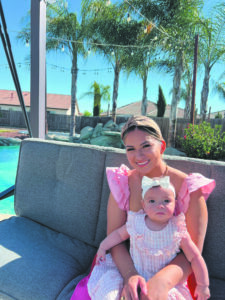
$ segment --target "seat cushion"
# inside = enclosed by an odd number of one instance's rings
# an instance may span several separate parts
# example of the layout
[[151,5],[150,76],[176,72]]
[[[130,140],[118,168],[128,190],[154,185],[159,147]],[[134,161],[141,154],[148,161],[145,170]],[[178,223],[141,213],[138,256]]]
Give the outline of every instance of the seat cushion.
[[[86,272],[91,263],[96,252],[96,248],[90,246],[82,242],[51,230],[35,222],[23,217],[12,217],[11,219],[0,222],[0,292],[0,299],[6,299],[37,300],[44,299],[55,300],[69,283],[73,281],[78,276]],[[64,299],[69,300],[71,295],[66,296],[64,292]]]
[[225,298],[225,280],[221,280],[213,277],[210,277],[210,286],[211,300],[224,300]]

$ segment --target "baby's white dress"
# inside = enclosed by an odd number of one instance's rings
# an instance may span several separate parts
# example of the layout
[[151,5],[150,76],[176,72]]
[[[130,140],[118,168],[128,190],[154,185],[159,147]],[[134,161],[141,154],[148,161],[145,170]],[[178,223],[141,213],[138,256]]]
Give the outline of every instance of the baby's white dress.
[[[130,238],[130,254],[133,260],[136,269],[141,276],[147,281],[156,273],[170,262],[180,251],[179,247],[181,239],[187,234],[188,234],[185,221],[185,217],[183,213],[173,217],[163,229],[159,231],[153,231],[147,228],[145,221],[146,215],[142,209],[138,212],[128,211],[128,216],[126,225]],[[110,254],[106,254],[106,260],[95,266],[88,282],[88,292],[92,300],[118,300],[120,299],[123,286],[123,279],[118,270]],[[178,285],[169,291],[167,300],[192,300],[192,297],[185,283]]]

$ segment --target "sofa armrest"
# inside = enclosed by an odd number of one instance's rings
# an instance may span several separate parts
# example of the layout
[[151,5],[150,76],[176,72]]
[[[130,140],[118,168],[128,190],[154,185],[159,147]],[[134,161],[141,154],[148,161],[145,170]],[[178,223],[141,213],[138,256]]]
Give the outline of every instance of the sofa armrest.
[[0,200],[2,200],[11,196],[14,195],[15,185],[12,185],[12,186],[8,188],[2,192],[0,192]]

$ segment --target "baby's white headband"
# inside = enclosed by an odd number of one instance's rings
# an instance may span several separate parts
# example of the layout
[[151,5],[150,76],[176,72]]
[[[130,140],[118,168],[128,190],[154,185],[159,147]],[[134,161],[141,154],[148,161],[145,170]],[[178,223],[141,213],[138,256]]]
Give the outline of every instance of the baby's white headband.
[[161,177],[150,178],[145,176],[142,179],[142,198],[144,198],[144,196],[147,190],[155,186],[160,186],[167,189],[171,189],[173,191],[174,195],[175,198],[176,196],[176,194],[174,186],[170,183],[170,179],[169,176]]

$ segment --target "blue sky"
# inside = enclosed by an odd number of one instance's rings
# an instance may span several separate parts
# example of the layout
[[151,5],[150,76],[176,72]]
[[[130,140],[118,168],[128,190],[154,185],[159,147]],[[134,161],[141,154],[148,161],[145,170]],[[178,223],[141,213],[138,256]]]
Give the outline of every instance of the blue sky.
[[[22,89],[24,91],[30,91],[30,78],[29,67],[26,62],[29,56],[30,48],[15,39],[17,33],[23,26],[22,19],[26,14],[30,7],[30,0],[2,0],[3,9],[4,11],[13,52]],[[85,97],[81,98],[82,94],[88,91],[94,80],[102,84],[111,86],[111,96],[113,88],[113,80],[114,76],[112,70],[110,71],[111,66],[102,58],[91,53],[86,61],[79,59],[78,90],[77,94],[79,107],[81,112],[87,110],[92,112],[93,103],[93,99]],[[65,52],[61,53],[52,52],[47,54],[46,60],[47,64],[47,93],[70,94],[71,86],[71,72],[70,74],[71,62],[69,57]],[[142,99],[142,81],[134,75],[128,76],[122,73],[120,77],[118,101],[117,105],[119,107]],[[148,99],[157,103],[158,93],[158,86],[161,85],[168,105],[170,104],[172,96],[170,93],[173,79],[172,76],[158,71],[150,71],[148,78]],[[212,92],[213,82],[217,81],[225,68],[225,63],[219,63],[212,69],[210,85],[210,91],[208,105],[212,107],[212,112],[220,111],[225,109],[225,103],[217,94]],[[0,43],[0,89],[16,90],[9,71],[1,42]],[[197,75],[196,98],[196,103],[199,112],[200,100],[200,96],[204,73],[202,68]],[[70,9],[79,13],[81,0],[68,0]],[[205,5],[204,10],[206,14],[209,13],[214,1],[210,0],[205,0]],[[103,109],[106,109],[107,105],[103,104]],[[184,107],[183,102],[178,106]]]

